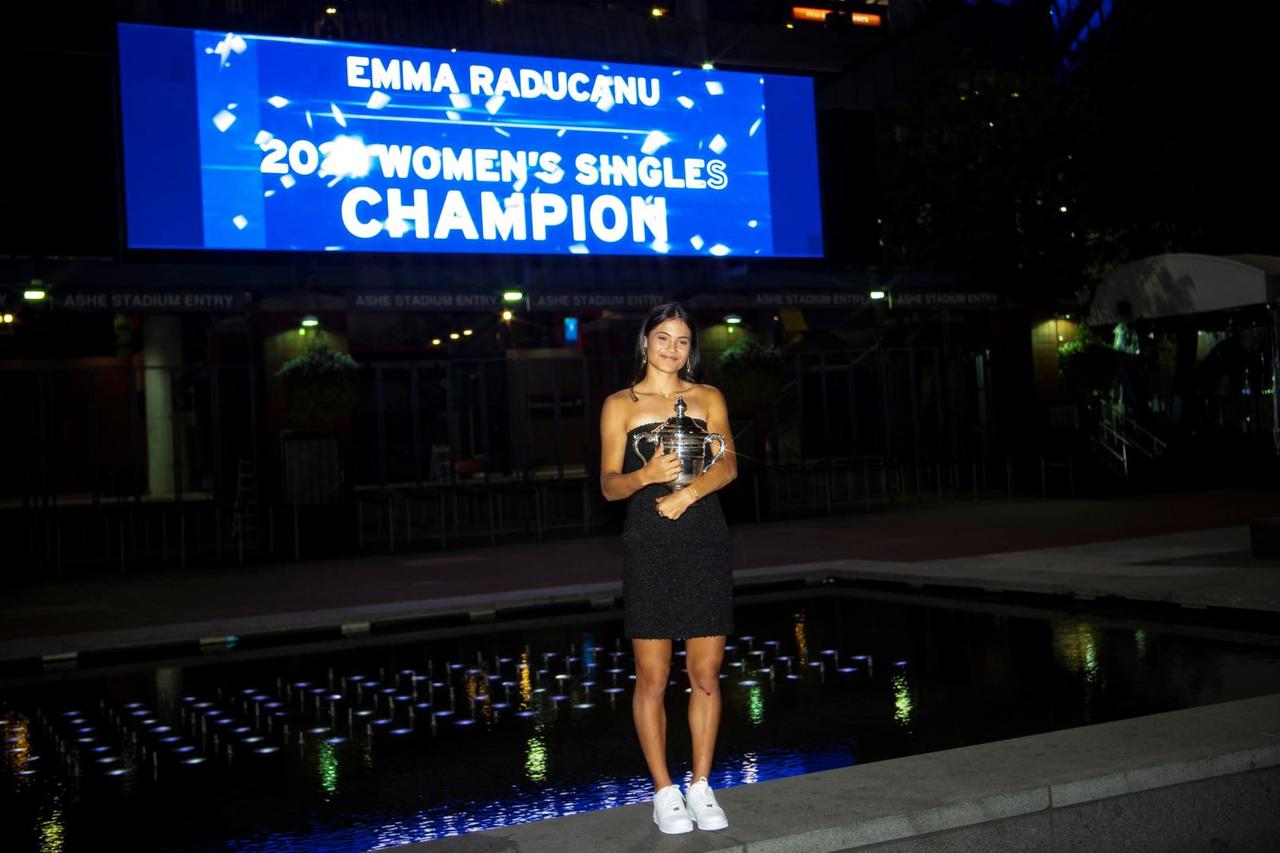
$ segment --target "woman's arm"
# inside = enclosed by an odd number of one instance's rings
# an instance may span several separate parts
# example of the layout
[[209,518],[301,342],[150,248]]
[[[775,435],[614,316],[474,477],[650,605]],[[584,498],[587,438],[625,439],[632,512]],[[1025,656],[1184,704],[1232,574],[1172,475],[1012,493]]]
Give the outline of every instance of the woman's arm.
[[727,406],[723,394],[717,389],[707,386],[707,398],[708,408],[706,421],[709,432],[725,435],[725,447],[720,459],[685,488],[657,499],[658,512],[665,517],[675,519],[697,500],[727,485],[735,479],[737,472],[736,455],[728,417]]
[[631,449],[627,447],[626,408],[623,402],[610,396],[605,402],[602,410],[600,426],[601,440],[601,489],[606,500],[613,501],[625,499],[650,484],[669,482],[679,475],[680,463],[677,455],[665,453],[660,445],[647,464],[639,470],[626,474],[621,473],[624,454]]

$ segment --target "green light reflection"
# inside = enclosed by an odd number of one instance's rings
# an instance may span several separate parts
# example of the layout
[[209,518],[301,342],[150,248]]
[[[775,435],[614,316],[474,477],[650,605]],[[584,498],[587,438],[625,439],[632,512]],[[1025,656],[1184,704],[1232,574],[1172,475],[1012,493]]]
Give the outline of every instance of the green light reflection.
[[338,767],[338,759],[334,745],[324,742],[320,746],[319,765],[322,788],[329,794],[337,793]]
[[528,739],[525,760],[525,766],[527,774],[532,781],[539,782],[545,781],[547,777],[547,751],[545,743],[540,737],[535,736]]
[[38,818],[39,846],[41,853],[60,853],[64,850],[66,838],[65,827],[65,820],[62,809],[57,805],[61,798],[54,796],[54,803],[50,804],[46,815],[42,815]]
[[750,686],[749,701],[749,706],[748,710],[750,723],[755,726],[761,725],[764,720],[764,709],[763,688],[758,684]]
[[907,677],[905,673],[897,673],[892,678],[895,710],[894,715],[895,722],[905,727],[909,727],[913,710],[913,702]]
[[1100,681],[1102,676],[1098,655],[1098,638],[1094,626],[1086,622],[1055,623],[1053,643],[1055,653],[1060,663],[1067,669],[1082,676],[1086,682],[1092,683]]

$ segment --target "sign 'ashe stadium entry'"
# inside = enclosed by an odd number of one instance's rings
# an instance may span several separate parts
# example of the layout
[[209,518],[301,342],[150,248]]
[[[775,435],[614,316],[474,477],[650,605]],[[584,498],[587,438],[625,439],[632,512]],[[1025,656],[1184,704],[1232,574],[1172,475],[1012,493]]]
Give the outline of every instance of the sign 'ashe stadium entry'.
[[812,82],[810,78],[511,56],[248,35],[121,24],[118,30],[128,245],[132,248],[174,249],[669,255],[752,257],[816,257],[822,254]]

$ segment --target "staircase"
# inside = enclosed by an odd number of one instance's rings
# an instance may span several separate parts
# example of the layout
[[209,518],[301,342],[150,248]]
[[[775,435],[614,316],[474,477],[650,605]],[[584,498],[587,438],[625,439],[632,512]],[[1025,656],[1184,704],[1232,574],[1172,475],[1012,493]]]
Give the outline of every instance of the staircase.
[[1136,466],[1150,462],[1163,455],[1167,449],[1167,443],[1138,423],[1129,413],[1121,399],[1116,399],[1104,404],[1100,424],[1100,432],[1094,443],[1113,464],[1124,478],[1129,478]]

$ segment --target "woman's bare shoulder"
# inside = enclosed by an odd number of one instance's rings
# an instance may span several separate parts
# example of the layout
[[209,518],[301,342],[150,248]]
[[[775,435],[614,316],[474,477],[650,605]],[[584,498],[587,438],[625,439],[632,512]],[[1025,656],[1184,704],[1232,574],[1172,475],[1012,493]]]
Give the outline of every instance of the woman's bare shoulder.
[[700,383],[695,385],[693,390],[699,400],[708,402],[714,400],[719,399],[723,400],[723,393],[713,385]]
[[607,396],[604,400],[602,408],[602,419],[624,422],[626,421],[635,403],[631,396],[630,389],[624,388]]
[[632,388],[623,388],[607,396],[604,401],[604,405],[608,407],[615,407],[633,404],[632,392]]

